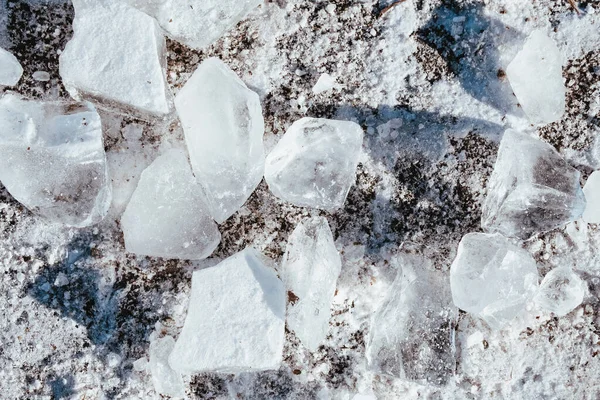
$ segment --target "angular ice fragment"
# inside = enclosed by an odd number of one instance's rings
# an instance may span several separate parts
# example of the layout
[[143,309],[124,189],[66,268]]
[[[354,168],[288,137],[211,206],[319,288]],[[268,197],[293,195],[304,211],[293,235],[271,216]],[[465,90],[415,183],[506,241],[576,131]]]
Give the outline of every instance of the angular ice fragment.
[[443,277],[436,271],[429,260],[419,256],[402,255],[402,267],[389,291],[386,299],[373,318],[367,349],[367,358],[370,368],[376,372],[391,375],[403,379],[436,385],[441,385],[447,382],[454,374],[456,363],[455,356],[454,331],[458,310],[453,306],[449,288]]
[[569,165],[553,147],[527,134],[507,129],[501,142],[495,166],[488,184],[488,193],[482,208],[482,227],[489,232],[498,232],[510,237],[528,238],[535,233],[548,231],[564,225],[580,217],[585,209],[585,199],[579,181],[580,173]]
[[156,392],[161,395],[175,397],[185,397],[184,383],[181,375],[170,367],[168,363],[168,358],[175,345],[175,341],[170,335],[153,340],[150,344],[149,355],[149,368],[151,373],[154,386]]
[[341,261],[340,256],[335,246],[332,234],[327,221],[324,217],[315,217],[299,223],[289,238],[282,264],[282,278],[289,293],[288,298],[294,299],[288,304],[287,315],[287,325],[310,351],[315,351],[325,338],[329,327],[329,321],[331,314],[331,303],[334,296],[336,285],[341,269]]
[[554,122],[562,118],[565,108],[565,89],[562,74],[563,57],[555,43],[541,31],[534,31],[529,37],[520,51],[506,69],[506,73],[514,93],[531,122],[538,124],[544,124]]
[[294,122],[267,157],[265,168],[265,178],[273,195],[298,206],[304,206],[333,211],[342,207],[350,189],[354,183],[363,139],[363,132],[360,126],[352,122],[310,118],[303,118]]
[[0,99],[0,180],[13,197],[33,212],[51,221],[71,226],[82,227],[99,222],[106,214],[111,201],[111,190],[108,177],[100,116],[89,103],[82,103],[25,101],[16,96],[8,94]]
[[193,170],[198,180],[205,189],[211,214],[218,223],[222,223],[242,206],[261,181],[264,170],[264,150],[263,146],[264,124],[261,107],[258,95],[247,88],[229,67],[216,58],[209,58],[202,63],[178,94],[175,103],[184,131]]
[[558,316],[563,316],[569,313],[582,303],[586,289],[586,284],[574,271],[566,267],[558,267],[546,274],[535,297],[535,301],[541,308],[554,313]]
[[124,235],[125,245],[128,252],[156,257],[186,259],[202,259],[207,257],[215,250],[221,239],[217,226],[208,213],[201,187],[197,184],[190,168],[185,151],[177,149],[171,149],[157,159],[144,171],[127,207],[121,218],[121,225]]
[[73,24],[74,36],[67,44],[60,57],[60,74],[67,89],[74,98],[82,98],[98,101],[109,107],[116,107],[139,114],[143,117],[162,116],[170,112],[168,88],[164,71],[166,46],[160,29],[152,18],[137,10],[114,2],[102,5],[100,1],[76,0],[74,4],[75,8],[75,18]]
[[536,263],[529,253],[513,244],[506,238],[499,234],[470,233],[464,236],[459,245],[456,257],[451,266],[450,279],[453,300],[455,305],[461,309],[483,319],[494,329],[502,328],[524,309],[526,303],[533,295],[538,285],[538,273]]
[[1,48],[0,49],[0,86],[15,86],[21,78],[23,71],[22,67],[19,62],[13,54]]
[[313,94],[319,94],[330,90],[336,87],[336,80],[330,75],[324,72],[319,78],[312,90]]
[[586,201],[586,207],[582,217],[586,223],[600,223],[600,171],[594,171],[589,177],[583,189]]
[[193,0],[189,1],[175,0],[125,0],[130,4],[155,18],[163,29],[174,39],[193,48],[202,49],[210,45],[244,18],[248,13],[261,4],[263,0]]
[[188,312],[184,326],[169,360],[171,367],[183,373],[193,373],[205,371],[211,371],[232,373],[249,370],[262,370],[277,369],[281,363],[284,338],[285,298],[284,286],[273,270],[263,264],[262,255],[253,249],[247,249],[232,256],[215,266],[194,272],[192,279],[192,288]]

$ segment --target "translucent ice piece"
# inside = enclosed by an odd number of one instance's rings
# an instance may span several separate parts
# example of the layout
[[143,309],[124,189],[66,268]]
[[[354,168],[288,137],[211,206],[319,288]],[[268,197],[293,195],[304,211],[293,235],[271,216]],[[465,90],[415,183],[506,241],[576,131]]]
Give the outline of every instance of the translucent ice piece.
[[172,369],[168,363],[168,358],[175,344],[175,340],[170,336],[167,336],[153,340],[150,344],[149,354],[149,368],[152,375],[152,379],[156,393],[166,396],[177,397],[183,398],[185,395],[184,383],[181,375]]
[[536,303],[546,310],[554,313],[559,316],[563,316],[569,313],[582,303],[586,290],[586,284],[574,271],[566,267],[559,267],[548,272],[542,281],[539,290],[535,297]]
[[4,49],[0,48],[0,86],[15,86],[21,78],[23,71],[22,67],[19,62],[14,55]]
[[583,189],[586,201],[586,207],[582,217],[585,222],[590,223],[600,223],[600,171],[595,171],[589,176]]

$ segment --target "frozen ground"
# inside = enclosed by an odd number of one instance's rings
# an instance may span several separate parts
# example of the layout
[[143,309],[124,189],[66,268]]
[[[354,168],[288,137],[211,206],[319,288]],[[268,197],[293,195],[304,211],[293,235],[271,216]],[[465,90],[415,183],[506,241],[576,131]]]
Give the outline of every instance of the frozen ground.
[[[280,263],[288,236],[302,216],[323,215],[329,220],[343,263],[325,344],[310,354],[290,332],[286,332],[283,364],[279,371],[237,374],[203,374],[185,377],[188,397],[202,399],[350,399],[357,393],[374,393],[380,399],[596,399],[600,397],[600,230],[580,221],[528,240],[524,246],[537,260],[541,277],[555,266],[572,266],[585,281],[588,290],[582,306],[562,318],[533,309],[504,331],[493,332],[481,321],[461,312],[451,326],[414,339],[415,352],[405,348],[402,355],[406,365],[420,366],[419,341],[425,341],[445,355],[454,354],[457,362],[434,385],[389,378],[366,370],[365,346],[373,316],[403,261],[428,269],[441,286],[450,284],[448,271],[461,236],[479,229],[481,205],[503,130],[523,125],[523,117],[503,72],[531,30],[542,28],[555,40],[567,60],[563,71],[567,92],[567,111],[561,120],[537,130],[540,136],[559,150],[582,174],[582,184],[600,162],[600,1],[580,1],[578,13],[564,0],[513,1],[408,0],[386,10],[388,3],[372,0],[294,1],[265,1],[249,18],[203,53],[168,40],[168,81],[174,92],[181,88],[201,60],[213,55],[225,61],[261,99],[266,125],[266,146],[268,152],[291,123],[304,116],[355,120],[366,130],[363,158],[360,163],[358,177],[343,210],[331,213],[294,207],[272,196],[263,181],[241,211],[219,226],[224,239],[211,259],[198,263],[126,255],[118,219],[139,174],[163,148],[176,146],[184,140],[178,121],[144,121],[102,112],[107,154],[112,165],[115,200],[109,217],[96,227],[74,230],[50,225],[35,217],[0,188],[0,392],[2,398],[146,399],[156,397],[150,375],[140,367],[148,353],[150,336],[178,335],[184,322],[193,269],[214,264],[251,244]],[[12,51],[23,65],[24,76],[15,90],[31,99],[67,98],[58,73],[58,56],[71,35],[72,5],[61,0],[0,0],[0,45]],[[333,76],[339,87],[316,95],[311,90],[323,72]],[[32,75],[39,70],[50,73],[49,81],[35,81]]]

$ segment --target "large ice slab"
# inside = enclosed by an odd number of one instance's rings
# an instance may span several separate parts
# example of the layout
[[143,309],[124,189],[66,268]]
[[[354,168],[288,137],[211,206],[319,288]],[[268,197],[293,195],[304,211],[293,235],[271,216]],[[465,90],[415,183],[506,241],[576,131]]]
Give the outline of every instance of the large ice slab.
[[175,340],[170,336],[164,336],[166,337],[154,339],[150,344],[149,353],[149,366],[155,390],[158,394],[166,396],[183,398],[185,395],[184,383],[181,374],[173,370],[168,363],[168,358],[175,345]]
[[13,54],[1,48],[0,49],[0,86],[15,86],[21,78],[23,71],[22,66]]
[[316,217],[300,222],[289,237],[282,265],[282,275],[287,291],[294,294],[287,297],[294,299],[288,304],[287,315],[287,325],[310,351],[315,351],[325,338],[327,334],[331,312],[331,306],[341,268],[341,261],[340,256],[335,246],[332,234],[327,221],[324,217]]
[[203,49],[214,42],[243,19],[251,11],[261,4],[263,0],[191,0],[187,1],[179,0],[125,0],[130,4],[155,18],[164,30],[174,39],[196,49]]
[[331,211],[341,208],[356,177],[356,172],[363,140],[363,132],[360,126],[352,122],[310,118],[303,118],[294,122],[267,157],[265,168],[265,177],[270,189],[274,195],[295,205],[310,207]]
[[0,180],[13,197],[33,212],[51,221],[71,226],[82,227],[99,222],[106,214],[111,201],[111,190],[108,177],[100,117],[91,104],[83,103],[26,101],[14,95],[7,94],[0,99]]
[[501,328],[507,324],[524,309],[526,304],[533,296],[538,286],[538,273],[536,263],[529,253],[513,244],[506,238],[499,234],[470,233],[464,236],[459,245],[456,257],[451,266],[450,279],[453,301],[456,306],[467,312],[480,317],[487,322],[489,326],[495,329]]
[[563,57],[555,43],[541,31],[534,31],[529,37],[520,51],[506,69],[506,73],[511,86],[521,106],[531,122],[538,124],[544,124],[554,122],[562,118],[565,110],[565,88],[562,75]]
[[273,270],[264,265],[261,254],[252,249],[247,249],[232,256],[213,267],[194,272],[192,279],[192,288],[188,312],[184,326],[169,360],[170,365],[176,370],[186,373],[194,373],[204,371],[231,372],[277,369],[281,363],[284,338],[285,298],[284,286]]
[[552,270],[546,274],[535,297],[535,301],[541,308],[554,313],[558,316],[563,316],[569,313],[582,303],[586,292],[586,284],[573,270],[567,267],[559,267]]
[[261,181],[264,170],[264,150],[263,146],[264,124],[261,107],[258,95],[247,88],[229,67],[216,58],[209,58],[202,63],[178,94],[174,102],[183,127],[193,169],[198,180],[206,190],[208,203],[212,214],[216,221],[220,223],[224,221],[242,206]]
[[373,318],[367,346],[367,358],[370,368],[376,372],[426,384],[443,385],[453,376],[456,364],[455,355],[454,332],[458,311],[453,305],[447,282],[441,274],[435,270],[430,261],[420,256],[404,255],[400,258],[401,269],[389,290],[386,299]]
[[584,221],[587,223],[600,223],[600,171],[594,171],[588,178],[583,189],[586,201],[586,207],[582,216]]
[[73,22],[73,36],[60,56],[60,74],[67,89],[74,98],[79,99],[83,98],[97,101],[110,108],[117,108],[143,117],[162,116],[170,112],[169,96],[164,69],[166,48],[165,41],[158,25],[151,17],[137,10],[114,1],[104,3],[85,0],[75,0],[74,4],[75,8],[75,18]]
[[171,149],[159,157],[144,171],[127,207],[121,218],[121,225],[124,235],[125,245],[128,252],[156,257],[186,259],[202,259],[208,257],[218,245],[221,237],[216,224],[209,215],[202,189],[196,182],[189,165],[186,153],[179,149]]
[[585,199],[579,181],[580,173],[569,165],[553,147],[527,134],[507,129],[501,142],[495,166],[487,187],[488,193],[482,208],[482,226],[486,231],[497,232],[510,237],[528,238],[535,233],[548,231],[564,225],[580,217],[585,209]]

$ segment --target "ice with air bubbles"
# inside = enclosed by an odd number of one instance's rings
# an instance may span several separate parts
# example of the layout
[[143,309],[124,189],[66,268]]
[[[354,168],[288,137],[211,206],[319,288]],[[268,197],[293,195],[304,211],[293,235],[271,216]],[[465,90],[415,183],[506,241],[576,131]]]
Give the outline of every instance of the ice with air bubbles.
[[558,317],[563,316],[569,313],[582,303],[586,292],[586,284],[571,268],[565,267],[557,267],[546,274],[535,297],[536,303],[543,309],[555,313]]

